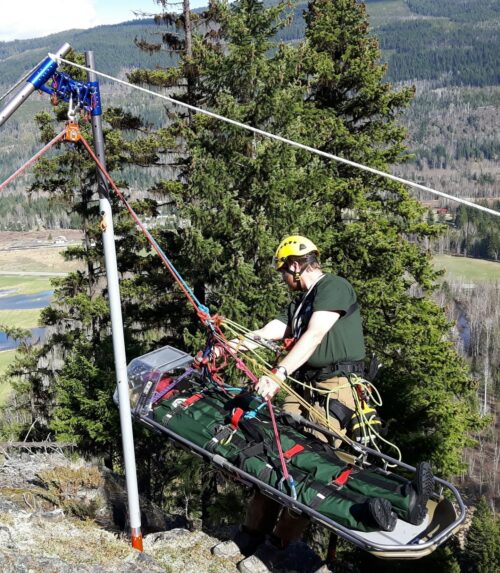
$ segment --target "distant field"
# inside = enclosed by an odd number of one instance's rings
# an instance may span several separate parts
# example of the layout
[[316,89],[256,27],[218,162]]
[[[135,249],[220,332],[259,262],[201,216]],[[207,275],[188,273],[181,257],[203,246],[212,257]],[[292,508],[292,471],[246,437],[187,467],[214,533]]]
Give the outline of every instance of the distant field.
[[0,325],[19,328],[29,329],[38,326],[38,320],[40,315],[41,309],[26,309],[24,310],[0,310]]
[[445,269],[445,278],[450,279],[462,279],[474,282],[500,282],[500,263],[496,262],[482,260],[463,257],[457,257],[446,255],[435,255],[434,260],[435,268]]
[[2,381],[2,377],[6,370],[8,366],[12,361],[14,357],[16,350],[8,350],[0,352],[0,406],[4,404],[11,389],[10,384]]
[[55,248],[40,248],[38,249],[15,250],[9,251],[0,251],[0,271],[25,272],[69,272],[81,267],[81,263],[71,262],[65,261],[60,251]]
[[44,291],[51,290],[50,277],[22,276],[12,276],[0,275],[0,291],[6,290],[11,291],[12,289],[12,295],[16,294],[33,294]]

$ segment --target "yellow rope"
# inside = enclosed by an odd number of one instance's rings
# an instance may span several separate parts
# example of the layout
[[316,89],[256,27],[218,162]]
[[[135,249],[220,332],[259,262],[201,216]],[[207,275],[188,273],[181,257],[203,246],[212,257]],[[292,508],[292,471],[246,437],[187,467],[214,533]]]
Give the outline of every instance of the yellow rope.
[[[360,426],[362,430],[364,439],[369,441],[365,442],[378,451],[381,452],[381,451],[374,437],[386,444],[397,452],[397,457],[398,461],[402,461],[402,455],[400,449],[393,443],[387,440],[375,430],[369,422],[364,413],[355,386],[359,385],[365,388],[371,388],[371,391],[375,393],[376,398],[371,397],[370,399],[375,405],[380,406],[383,404],[379,392],[371,382],[367,381],[356,375],[352,375],[352,381],[353,395],[356,406],[356,411],[359,418],[362,423]],[[396,464],[388,464],[388,467],[396,467]]]
[[[266,362],[256,349],[252,348],[246,351],[246,361],[251,363],[256,371],[266,375],[273,379],[281,389],[285,390],[287,394],[295,398],[300,405],[312,418],[329,430],[335,433],[338,438],[354,448],[358,444],[339,431],[330,421],[329,404],[333,394],[337,394],[342,388],[351,387],[357,415],[361,422],[361,428],[366,444],[371,444],[376,450],[381,452],[374,437],[386,444],[397,452],[398,459],[400,462],[402,458],[400,449],[393,443],[387,440],[376,431],[370,424],[364,413],[357,393],[356,386],[361,384],[369,394],[371,401],[378,407],[382,406],[382,400],[378,389],[370,382],[356,375],[351,375],[346,384],[340,385],[333,389],[325,389],[317,388],[306,382],[299,381],[289,376],[288,380],[314,393],[324,396],[326,400],[325,414],[317,410],[288,384],[277,377],[271,372],[272,366]],[[220,323],[239,341],[234,350],[236,354],[243,354],[242,348],[245,338],[261,349],[268,349],[267,345],[248,335],[253,331],[225,317]]]
[[[317,420],[318,423],[334,433],[341,440],[353,447],[358,445],[342,433],[334,426],[330,422],[329,417],[318,411],[289,385],[277,377],[271,372],[272,366],[262,358],[255,349],[249,349],[245,357],[246,361],[252,364],[255,370],[272,378],[280,388],[285,390],[288,395],[293,396],[303,409],[310,414],[313,419]],[[286,378],[294,383],[308,388],[319,393],[332,393],[336,391],[320,390],[316,389],[312,386],[297,380],[292,377]],[[246,338],[262,348],[266,348],[265,344],[260,343],[250,337]],[[227,324],[225,325],[232,335],[237,334],[235,329]],[[235,352],[242,353],[238,346]],[[244,332],[244,327],[237,325]],[[255,358],[248,355],[249,351]],[[226,322],[233,322],[224,320],[222,324]],[[252,332],[247,329],[247,333]]]

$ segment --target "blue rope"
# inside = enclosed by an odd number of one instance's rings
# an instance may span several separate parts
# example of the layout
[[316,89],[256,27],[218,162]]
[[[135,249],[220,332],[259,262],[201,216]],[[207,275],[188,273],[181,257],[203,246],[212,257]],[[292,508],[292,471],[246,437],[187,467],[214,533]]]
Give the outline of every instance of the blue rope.
[[198,309],[210,316],[210,311],[208,307],[200,302],[190,287],[183,278],[172,263],[168,256],[165,253],[151,234],[147,231],[150,239],[155,245],[164,258],[167,260],[170,267],[180,282],[189,293],[197,305]]

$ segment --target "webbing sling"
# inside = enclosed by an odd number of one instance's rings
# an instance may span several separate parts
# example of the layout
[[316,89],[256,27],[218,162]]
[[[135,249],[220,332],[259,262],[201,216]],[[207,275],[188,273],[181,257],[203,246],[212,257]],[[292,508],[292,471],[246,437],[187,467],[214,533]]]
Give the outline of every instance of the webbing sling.
[[353,467],[349,465],[349,467],[343,470],[332,482],[333,485],[340,486],[344,486],[347,482],[350,476],[353,471]]
[[308,484],[310,488],[317,492],[310,505],[313,509],[317,509],[325,500],[332,496],[336,496],[354,503],[363,504],[367,501],[368,497],[364,495],[354,492],[343,487],[336,487],[333,485],[325,485],[320,482],[313,481]]
[[199,400],[205,396],[201,393],[197,393],[192,395],[185,399],[178,398],[179,402],[171,411],[164,416],[162,421],[167,428],[173,418],[177,413],[186,409],[191,405]]

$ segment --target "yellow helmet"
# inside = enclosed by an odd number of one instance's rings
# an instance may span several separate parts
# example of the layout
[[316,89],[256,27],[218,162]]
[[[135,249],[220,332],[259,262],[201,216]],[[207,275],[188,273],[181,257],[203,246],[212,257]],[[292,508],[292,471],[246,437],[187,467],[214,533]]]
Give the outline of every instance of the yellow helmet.
[[290,256],[295,256],[299,257],[313,253],[319,256],[319,251],[315,244],[312,241],[305,237],[297,235],[293,235],[285,238],[280,244],[277,249],[273,260],[276,270],[280,269]]

